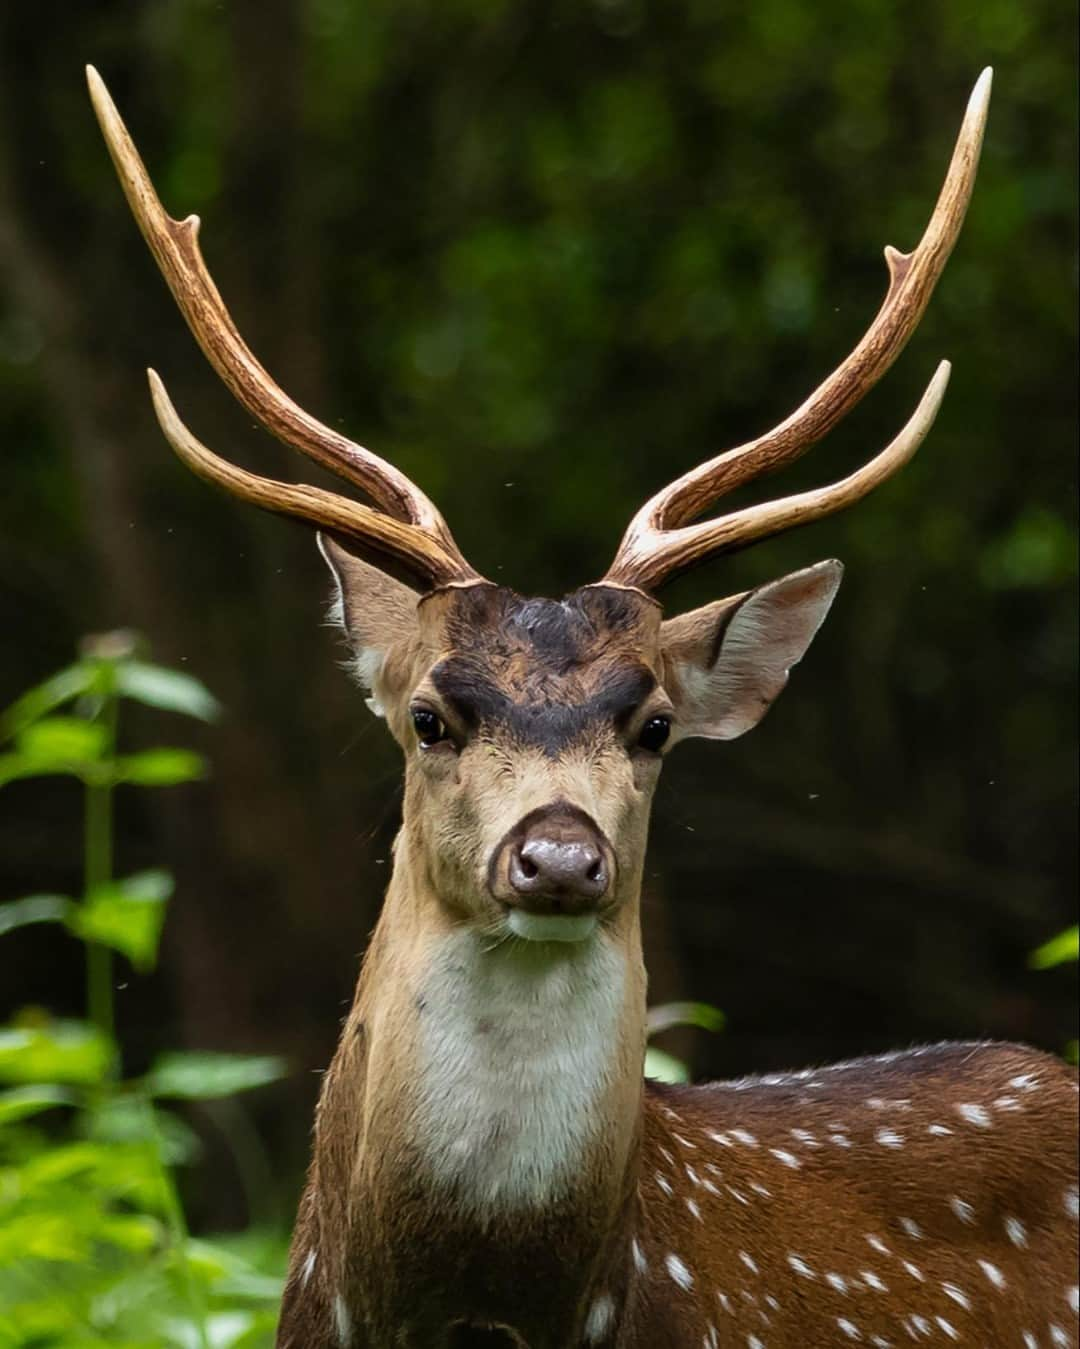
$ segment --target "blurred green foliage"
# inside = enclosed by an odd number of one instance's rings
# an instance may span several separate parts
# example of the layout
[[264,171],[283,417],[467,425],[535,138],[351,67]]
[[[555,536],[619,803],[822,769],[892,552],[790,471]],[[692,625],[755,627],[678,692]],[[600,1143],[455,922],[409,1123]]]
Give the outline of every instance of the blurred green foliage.
[[111,791],[122,783],[144,786],[176,785],[204,774],[201,757],[174,747],[120,754],[118,744],[121,699],[204,719],[217,716],[217,703],[195,678],[140,661],[130,633],[88,640],[81,660],[22,696],[0,719],[0,739],[14,744],[0,759],[0,785],[59,773],[79,779],[85,796],[84,883],[82,896],[34,895],[0,904],[0,936],[32,924],[55,923],[85,945],[87,956],[87,1016],[62,1019],[39,1007],[25,1007],[0,1032],[0,1146],[0,1345],[5,1349],[80,1349],[99,1344],[186,1349],[253,1349],[271,1344],[281,1280],[264,1271],[281,1265],[281,1241],[254,1231],[238,1242],[191,1240],[173,1171],[198,1157],[198,1138],[162,1101],[222,1098],[281,1078],[283,1063],[269,1057],[190,1052],[161,1053],[146,1073],[124,1078],[113,1018],[114,955],[121,955],[139,973],[154,968],[173,877],[156,868],[118,880],[110,874],[114,845]]

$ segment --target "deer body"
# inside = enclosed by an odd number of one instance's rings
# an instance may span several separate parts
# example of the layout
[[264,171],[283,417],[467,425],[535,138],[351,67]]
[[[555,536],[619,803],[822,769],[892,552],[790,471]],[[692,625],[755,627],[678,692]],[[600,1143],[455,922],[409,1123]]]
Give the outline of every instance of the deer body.
[[197,221],[168,218],[100,79],[89,75],[96,110],[133,211],[197,340],[240,401],[279,437],[366,491],[375,507],[316,488],[267,480],[218,458],[186,429],[151,371],[153,401],[168,440],[191,469],[249,502],[317,524],[358,678],[404,754],[406,795],[391,884],[317,1112],[313,1160],[296,1227],[278,1339],[280,1349],[809,1349],[840,1345],[962,1344],[1047,1349],[1076,1344],[1076,1079],[1061,1063],[1018,1045],[945,1045],[784,1075],[679,1090],[644,1082],[645,994],[639,903],[649,810],[665,752],[687,736],[727,740],[751,730],[786,684],[832,604],[843,569],[831,560],[665,621],[654,590],[682,568],[854,502],[904,464],[928,432],[946,387],[943,361],[914,415],[889,447],[843,482],[699,522],[721,494],[802,454],[875,384],[911,336],[958,234],[974,180],[989,94],[989,71],[975,88],[937,205],[921,242],[910,255],[886,249],[890,289],[863,339],[808,400],[775,429],[688,472],[650,499],[630,524],[607,575],[560,601],[527,599],[483,579],[464,558],[433,503],[397,470],[296,407],[261,368],[234,327],[197,249]]

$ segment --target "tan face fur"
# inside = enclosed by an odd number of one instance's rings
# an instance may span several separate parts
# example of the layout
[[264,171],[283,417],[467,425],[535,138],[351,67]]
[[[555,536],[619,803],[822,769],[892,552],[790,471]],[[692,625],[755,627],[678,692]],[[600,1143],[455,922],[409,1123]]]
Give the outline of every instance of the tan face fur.
[[405,816],[410,855],[451,917],[503,936],[513,895],[507,879],[507,851],[531,822],[565,818],[595,841],[604,868],[605,890],[594,907],[599,922],[612,922],[638,895],[651,800],[665,751],[687,735],[730,739],[755,725],[784,684],[826,613],[840,580],[840,564],[826,563],[663,623],[659,604],[638,591],[606,586],[585,587],[561,601],[526,598],[491,584],[448,587],[422,597],[325,537],[320,542],[339,588],[339,614],[354,650],[355,670],[406,756]]

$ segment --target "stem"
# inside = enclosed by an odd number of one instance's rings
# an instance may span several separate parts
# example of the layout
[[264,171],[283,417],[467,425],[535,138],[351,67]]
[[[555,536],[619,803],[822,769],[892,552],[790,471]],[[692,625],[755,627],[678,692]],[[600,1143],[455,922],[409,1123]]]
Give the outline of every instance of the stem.
[[188,1250],[190,1238],[182,1203],[170,1169],[163,1160],[163,1143],[153,1102],[143,1096],[142,1101],[146,1124],[146,1137],[154,1149],[162,1192],[164,1213],[178,1262],[181,1281],[190,1317],[198,1332],[200,1349],[211,1349],[206,1324],[207,1308],[203,1291],[193,1273]]
[[[111,881],[113,874],[113,764],[117,738],[118,704],[112,667],[103,667],[102,705],[99,716],[106,730],[106,738],[101,759],[104,775],[101,781],[88,781],[86,785],[84,837],[84,897],[89,897],[95,890]],[[95,1026],[112,1040],[114,1034],[115,1020],[113,989],[112,952],[108,947],[92,941],[86,944],[88,1016]]]

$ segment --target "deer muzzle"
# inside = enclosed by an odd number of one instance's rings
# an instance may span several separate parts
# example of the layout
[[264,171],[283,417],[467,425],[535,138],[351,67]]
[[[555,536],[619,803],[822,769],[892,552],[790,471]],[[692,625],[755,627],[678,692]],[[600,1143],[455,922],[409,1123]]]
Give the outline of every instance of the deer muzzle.
[[507,924],[515,935],[532,941],[580,941],[588,937],[596,927],[602,902],[611,887],[615,869],[614,851],[598,825],[585,812],[563,801],[536,809],[517,823],[494,850],[489,869],[489,889],[506,910]]

